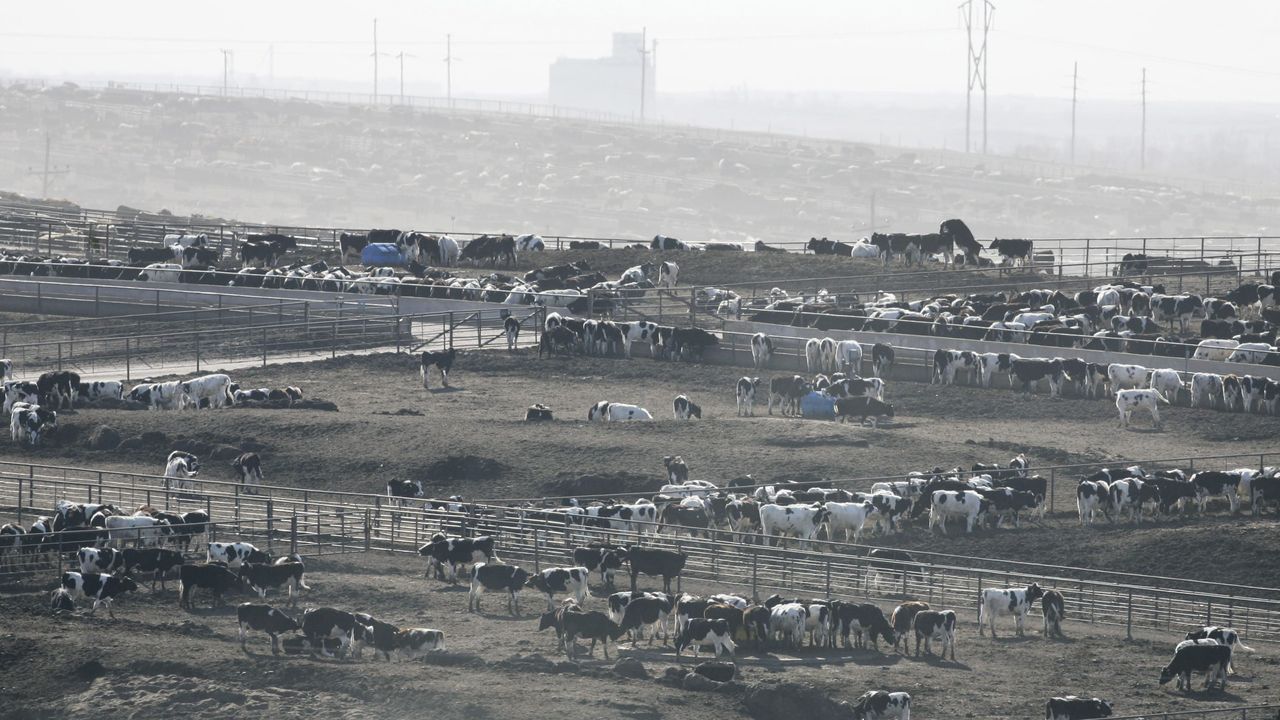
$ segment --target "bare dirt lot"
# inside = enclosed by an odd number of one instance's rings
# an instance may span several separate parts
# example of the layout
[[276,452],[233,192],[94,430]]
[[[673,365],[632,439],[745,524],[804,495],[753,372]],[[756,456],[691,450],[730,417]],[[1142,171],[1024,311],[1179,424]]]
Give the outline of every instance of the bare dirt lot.
[[[430,497],[458,494],[472,500],[497,500],[583,494],[582,476],[595,476],[606,494],[651,490],[663,480],[662,456],[683,455],[694,478],[722,482],[747,473],[764,482],[781,478],[863,478],[981,462],[1003,462],[1024,451],[1035,467],[1078,462],[1103,464],[1123,460],[1232,454],[1218,466],[1256,465],[1247,455],[1274,449],[1280,419],[1168,407],[1164,432],[1151,432],[1141,419],[1131,431],[1117,430],[1113,407],[1106,402],[1026,396],[1006,390],[891,382],[886,397],[899,408],[895,423],[877,428],[768,416],[761,401],[754,418],[737,418],[732,388],[742,369],[697,364],[562,357],[539,360],[535,354],[494,352],[460,354],[450,389],[422,390],[413,358],[388,354],[238,371],[233,376],[247,387],[300,385],[308,397],[335,402],[339,411],[239,409],[193,413],[84,409],[62,415],[58,437],[45,448],[15,450],[6,437],[0,443],[4,458],[160,474],[165,456],[179,443],[195,441],[220,449],[202,472],[210,479],[233,480],[228,454],[250,449],[261,452],[268,484],[380,494],[389,478],[422,479]],[[1038,526],[942,538],[918,531],[874,541],[919,549],[1257,585],[1280,585],[1280,567],[1266,558],[1280,531],[1269,515],[1258,521],[1228,518],[1219,510],[1206,518],[1159,522],[1136,531],[1129,525],[1081,530],[1074,520],[1074,473],[1056,482],[1055,514]],[[586,408],[601,399],[639,404],[652,410],[657,422],[640,424],[588,424]],[[681,391],[703,405],[704,418],[687,423],[672,420],[670,400]],[[128,450],[91,451],[85,442],[100,424],[116,429]],[[537,401],[554,407],[557,419],[551,423],[524,423],[524,409]],[[1177,554],[1163,551],[1171,541],[1182,548]]]
[[[599,648],[576,666],[563,664],[551,631],[536,633],[537,613],[546,607],[540,596],[524,593],[521,619],[509,618],[502,598],[486,594],[481,617],[466,613],[466,591],[423,576],[417,558],[373,554],[309,560],[305,605],[361,610],[403,627],[429,627],[445,630],[449,650],[420,662],[345,661],[271,656],[265,635],[251,634],[247,656],[237,646],[234,604],[246,598],[228,597],[228,606],[211,610],[204,595],[191,613],[177,608],[176,593],[142,590],[117,603],[115,622],[100,616],[49,617],[44,591],[16,589],[3,595],[6,611],[0,619],[0,660],[6,670],[0,689],[0,716],[11,718],[115,716],[144,718],[165,716],[242,717],[247,715],[324,720],[349,717],[544,718],[549,711],[566,718],[622,717],[643,719],[744,717],[753,713],[740,686],[700,693],[613,675]],[[1152,633],[1126,643],[1121,633],[1080,621],[1065,624],[1066,641],[1044,641],[1032,627],[1025,638],[1015,638],[1007,618],[999,640],[977,636],[971,610],[962,612],[955,663],[861,650],[809,649],[760,653],[740,647],[739,678],[746,685],[809,682],[837,700],[851,700],[867,689],[905,690],[912,693],[916,717],[1038,718],[1047,696],[1072,693],[1115,699],[1118,713],[1203,708],[1274,699],[1277,655],[1270,647],[1238,658],[1238,673],[1225,694],[1181,696],[1155,682],[1178,634]],[[671,649],[624,643],[610,657],[637,657],[653,679],[677,662]],[[780,719],[805,708],[795,705],[783,716],[755,710],[754,717]],[[689,585],[686,591],[709,592],[717,588]],[[593,597],[588,607],[602,608],[602,600]]]

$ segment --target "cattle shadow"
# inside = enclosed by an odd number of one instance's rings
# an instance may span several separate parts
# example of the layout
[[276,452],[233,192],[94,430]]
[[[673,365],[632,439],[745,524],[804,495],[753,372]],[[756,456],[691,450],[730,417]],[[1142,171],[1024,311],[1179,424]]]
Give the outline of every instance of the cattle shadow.
[[447,394],[459,392],[465,392],[465,388],[461,388],[452,386],[447,387],[425,389],[430,395],[442,394]]
[[1020,644],[1038,641],[1042,639],[1040,635],[1036,634],[1029,634],[1022,636],[1008,634],[995,637],[987,636],[979,636],[990,640],[995,643],[1005,645],[1009,645]]
[[905,660],[914,663],[922,663],[932,667],[952,669],[966,671],[972,671],[972,667],[962,662],[958,661],[947,660],[937,655],[923,654],[917,656],[913,655],[909,656],[905,656]]
[[[1207,690],[1199,689],[1188,692],[1176,689],[1171,680],[1166,693],[1185,700],[1196,702],[1219,702],[1244,703],[1244,698],[1233,693],[1216,689]],[[1193,687],[1201,683],[1199,679],[1193,677]]]

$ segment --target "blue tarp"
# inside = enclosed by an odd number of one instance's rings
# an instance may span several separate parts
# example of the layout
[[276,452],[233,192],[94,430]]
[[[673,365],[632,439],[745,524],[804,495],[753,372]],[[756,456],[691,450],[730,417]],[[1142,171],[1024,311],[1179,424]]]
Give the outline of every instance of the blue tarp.
[[404,265],[404,258],[395,244],[391,243],[371,243],[364,248],[361,254],[361,263],[368,266]]
[[802,417],[813,419],[835,419],[835,400],[829,396],[816,391],[810,393],[802,398],[800,405]]

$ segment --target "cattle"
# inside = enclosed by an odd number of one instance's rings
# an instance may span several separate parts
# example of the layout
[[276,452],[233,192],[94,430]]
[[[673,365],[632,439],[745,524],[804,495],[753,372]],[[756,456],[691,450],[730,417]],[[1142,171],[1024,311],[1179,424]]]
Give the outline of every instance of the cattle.
[[1208,339],[1199,341],[1191,359],[1214,361],[1227,361],[1233,352],[1240,346],[1240,342],[1232,339]]
[[862,532],[868,521],[874,523],[879,513],[875,506],[870,502],[828,502],[823,505],[828,514],[828,536],[833,542],[840,539],[847,544],[851,533],[854,542],[860,542]]
[[98,549],[89,547],[82,547],[77,551],[80,573],[112,574],[118,569],[124,569],[124,558],[122,552],[111,548]]
[[[808,609],[802,604],[793,602],[775,604],[770,609],[770,615],[767,627],[771,636],[777,640],[787,642],[792,648],[798,648],[802,643],[808,615]],[[769,607],[767,601],[765,607]]]
[[106,606],[109,615],[113,620],[112,600],[121,594],[137,590],[137,583],[127,576],[118,577],[113,575],[97,573],[63,572],[60,586],[69,593],[73,600],[81,598],[93,600],[90,615],[95,613],[99,606]]
[[806,246],[806,250],[812,251],[816,255],[833,255],[852,256],[853,246],[839,241],[831,241],[825,237],[820,239],[811,237]]
[[679,267],[675,262],[665,261],[659,264],[658,269],[658,279],[656,282],[657,287],[670,289],[675,287],[678,283],[679,271]]
[[601,401],[588,410],[588,421],[598,420],[604,422],[652,421],[653,417],[646,409],[636,405]]
[[1184,387],[1180,374],[1176,370],[1170,369],[1156,369],[1151,371],[1148,383],[1148,388],[1158,391],[1172,402],[1177,399],[1178,394]]
[[1021,491],[1008,487],[998,487],[996,488],[977,488],[977,492],[990,502],[990,510],[988,515],[995,518],[995,527],[999,527],[1005,515],[1009,514],[1013,516],[1014,528],[1019,527],[1019,517],[1022,510],[1029,510],[1034,512],[1041,504],[1042,497],[1031,492]]
[[754,416],[754,405],[756,394],[762,383],[761,378],[742,377],[738,381],[736,387],[737,409],[738,416]]
[[198,475],[199,465],[197,456],[181,451],[173,451],[168,458],[163,475],[163,487],[167,490],[190,491],[194,489],[194,484],[190,479]]
[[712,646],[717,659],[723,649],[732,657],[736,648],[732,638],[732,634],[727,620],[722,619],[692,618],[679,634],[675,643],[676,652],[678,659],[686,647],[692,646],[695,659],[698,655],[700,647]]
[[773,343],[769,336],[761,332],[753,335],[751,339],[751,348],[754,368],[759,369],[767,368],[774,349]]
[[726,505],[725,513],[728,524],[733,534],[733,542],[741,542],[746,540],[746,533],[758,530],[760,526],[759,504],[756,500],[748,498],[729,501]]
[[1251,503],[1251,513],[1257,515],[1264,509],[1266,505],[1280,503],[1280,476],[1263,476],[1254,477],[1250,485]]
[[1110,486],[1105,480],[1093,481],[1086,479],[1079,483],[1076,491],[1077,499],[1077,507],[1081,526],[1092,525],[1096,512],[1101,511],[1110,519]]
[[448,374],[455,360],[457,352],[453,347],[445,351],[433,352],[429,351],[421,353],[420,360],[420,373],[424,389],[429,389],[429,369],[434,366],[439,370],[443,387],[449,387],[448,380]]
[[268,634],[271,639],[273,655],[279,655],[279,638],[281,634],[293,632],[301,629],[301,625],[293,618],[284,612],[269,605],[245,602],[237,607],[238,632],[242,650],[247,653],[246,639],[248,630],[255,630]]
[[968,351],[960,351],[940,349],[935,351],[933,373],[931,380],[931,384],[949,385],[954,383],[957,372],[962,370],[968,373],[969,379],[969,385],[973,383],[975,374],[979,369],[980,362],[978,354]]
[[1196,498],[1200,512],[1203,514],[1210,498],[1221,496],[1227,499],[1232,514],[1236,514],[1239,509],[1238,487],[1242,479],[1240,471],[1200,471],[1191,476],[1190,480],[1196,492]]
[[1146,382],[1148,372],[1147,368],[1136,365],[1128,365],[1112,363],[1108,367],[1107,371],[1111,392],[1120,390],[1141,388]]
[[173,568],[183,566],[186,561],[180,551],[164,548],[127,548],[121,552],[124,573],[128,575],[134,572],[151,573],[153,590],[158,579],[163,591],[166,576]]
[[887,378],[892,370],[895,359],[895,353],[893,347],[886,343],[878,342],[873,345],[872,352],[872,372],[874,377],[881,378]]
[[1268,358],[1273,356],[1276,352],[1276,347],[1265,342],[1243,342],[1235,348],[1227,358],[1227,362],[1237,363],[1264,364]]
[[170,260],[174,257],[173,252],[168,246],[157,248],[129,248],[127,252],[128,262],[132,265],[139,266],[159,262],[164,262]]
[[835,412],[838,419],[842,423],[853,417],[859,417],[860,423],[865,424],[870,417],[873,428],[878,428],[879,422],[886,418],[891,419],[895,417],[895,409],[893,404],[885,403],[873,397],[850,397],[837,399],[835,407]]
[[908,601],[897,606],[892,612],[890,618],[890,624],[895,635],[894,650],[898,650],[899,644],[903,645],[903,652],[910,652],[909,635],[913,628],[913,623],[915,615],[922,611],[929,610],[930,606],[927,602],[919,601]]
[[375,631],[373,627],[360,621],[355,614],[330,607],[307,609],[303,614],[301,629],[308,642],[312,656],[326,651],[330,640],[338,641],[338,654],[342,656],[358,656],[364,644],[372,640]]
[[946,519],[954,515],[964,519],[967,533],[972,533],[980,517],[990,509],[992,503],[973,490],[960,491],[936,490],[931,495],[929,527],[931,531],[936,527],[941,529],[943,535],[946,535]]
[[495,536],[490,535],[471,538],[453,537],[437,534],[426,544],[419,548],[418,553],[428,560],[428,569],[433,563],[440,572],[446,563],[450,568],[450,583],[457,583],[457,567],[498,561],[494,548]]
[[955,661],[954,647],[957,618],[953,610],[937,611],[926,609],[916,611],[912,619],[912,630],[915,637],[915,656],[919,657],[922,640],[926,654],[932,655],[931,643],[939,640],[942,644],[940,654],[941,659],[946,660],[949,649],[951,661]]
[[770,538],[776,538],[779,545],[783,536],[796,536],[800,541],[802,546],[806,546],[814,540],[820,527],[828,520],[830,514],[823,506],[816,504],[812,506],[767,504],[760,507],[761,528],[767,544]]
[[608,659],[608,641],[619,639],[626,631],[604,613],[598,611],[584,612],[568,609],[563,614],[561,622],[567,654],[571,660],[576,657],[576,647],[575,640],[579,637],[592,639],[589,654],[593,653],[597,641],[602,642],[604,658]]
[[[654,630],[650,635],[650,645],[659,628],[663,630],[664,643],[667,639],[666,630],[666,619],[675,606],[675,599],[668,594],[648,592],[634,592],[624,591],[611,594],[607,599],[607,611],[610,617],[621,624],[626,631],[639,639],[643,639],[645,629]],[[631,610],[634,604],[636,610]]]
[[1008,614],[1014,615],[1017,635],[1022,637],[1025,616],[1035,601],[1044,595],[1044,591],[1036,583],[1032,583],[1024,589],[985,589],[981,591],[981,602],[979,610],[979,623],[980,635],[984,633],[984,625],[990,627],[992,637],[996,638],[995,622],[997,617]]
[[206,564],[184,564],[179,567],[179,607],[192,608],[192,597],[196,589],[208,590],[213,596],[213,607],[222,605],[222,595],[240,588],[241,582],[238,576],[221,563],[208,563]]
[[468,608],[469,612],[481,612],[480,597],[483,592],[503,592],[507,594],[510,615],[519,615],[518,593],[529,581],[529,573],[518,566],[480,562],[475,565],[472,577]]
[[126,541],[132,540],[140,547],[157,545],[172,532],[170,525],[166,520],[150,517],[128,516],[115,516],[105,517],[104,526],[108,534],[109,542],[114,546],[122,544]]
[[3,414],[10,414],[15,403],[22,403],[37,407],[40,403],[40,394],[37,384],[33,382],[20,382],[10,381],[4,383],[4,395]]
[[1064,367],[1064,361],[1059,358],[1052,359],[1034,358],[1019,358],[1011,360],[1010,365],[1013,377],[1022,383],[1023,392],[1030,392],[1033,388],[1038,386],[1040,380],[1047,379],[1049,383],[1050,397],[1060,397],[1062,381],[1071,379]]
[[[1205,626],[1188,632],[1185,637],[1189,640],[1211,640],[1231,649],[1233,654],[1235,649],[1238,648],[1246,652],[1253,653],[1254,649],[1243,644],[1239,639],[1239,635],[1234,629],[1217,626]],[[1228,674],[1235,674],[1229,657],[1227,669]]]
[[36,405],[20,402],[16,402],[10,407],[11,417],[10,422],[11,438],[14,443],[18,444],[25,440],[33,447],[39,445],[45,433],[56,431],[57,427],[57,414],[52,410]]
[[783,415],[798,415],[800,399],[812,390],[812,384],[799,374],[789,377],[775,377],[770,379],[768,412],[772,416],[775,403],[780,406],[780,410]]
[[1013,383],[1012,366],[1013,361],[1020,359],[1018,355],[1009,353],[985,353],[978,355],[980,384],[984,387],[989,388],[995,373],[1005,374],[1009,379],[1010,387]]
[[1133,410],[1144,409],[1150,412],[1156,430],[1162,429],[1162,423],[1158,409],[1158,403],[1170,403],[1158,390],[1150,389],[1143,390],[1121,390],[1117,392],[1115,404],[1119,415],[1119,426],[1127,429]]
[[231,380],[226,374],[212,374],[180,382],[180,390],[179,409],[190,407],[194,410],[204,406],[216,409],[222,408],[232,402],[230,391]]
[[[137,276],[137,281],[148,282],[177,283],[181,281],[183,267],[179,263],[165,262],[157,262],[146,265]],[[173,253],[170,251],[170,259]]]
[[1242,413],[1245,409],[1245,404],[1242,383],[1242,379],[1235,375],[1228,375],[1222,378],[1222,386],[1223,406],[1225,411],[1232,411],[1238,408]]
[[822,360],[821,341],[816,338],[810,338],[805,343],[804,348],[806,363],[806,369],[809,374],[814,374],[821,371],[823,364]]
[[242,542],[230,543],[210,542],[207,546],[207,555],[206,562],[211,563],[223,563],[231,569],[237,569],[244,563],[270,563],[270,556],[266,553],[259,550],[251,544]]
[[891,718],[895,720],[910,720],[911,696],[905,692],[889,692],[876,690],[867,692],[854,701],[852,707],[854,720],[886,720]]
[[1215,683],[1219,684],[1221,690],[1225,691],[1227,680],[1227,668],[1231,660],[1232,648],[1224,645],[1191,645],[1178,648],[1169,664],[1162,668],[1159,681],[1162,686],[1177,676],[1179,688],[1187,692],[1191,691],[1191,676],[1194,671],[1205,674],[1205,689],[1209,690]]
[[599,570],[602,584],[611,589],[614,585],[614,573],[621,568],[627,557],[626,548],[608,545],[592,545],[584,548],[576,548],[573,553],[574,563],[578,566],[585,567],[589,572]]
[[246,492],[250,494],[257,494],[257,488],[262,484],[263,476],[261,466],[261,460],[258,454],[254,452],[240,454],[231,464],[239,479],[240,484],[244,487]]
[[552,612],[555,608],[554,597],[555,593],[568,593],[576,603],[581,604],[585,602],[588,591],[588,581],[589,571],[587,567],[550,568],[535,574],[528,579],[526,586],[542,593],[547,596],[548,612]]
[[1114,703],[1096,698],[1081,698],[1074,696],[1054,697],[1045,702],[1045,720],[1088,720],[1111,717],[1113,711]]
[[36,385],[39,397],[39,405],[57,411],[65,408],[73,408],[81,382],[79,374],[69,371],[44,372],[37,378]]
[[857,648],[864,648],[868,640],[879,653],[879,638],[896,647],[897,637],[894,628],[879,607],[873,604],[840,602],[833,607],[835,627],[845,647],[849,647],[851,634],[855,635],[852,645]]
[[995,239],[989,244],[988,249],[997,251],[1004,263],[1016,265],[1029,265],[1033,256],[1033,241],[1021,239]]
[[633,545],[628,548],[627,557],[630,569],[630,588],[633,593],[637,592],[637,579],[640,574],[651,576],[661,576],[663,580],[663,592],[670,593],[671,581],[682,573],[688,557],[685,553],[662,549],[637,546]]
[[92,381],[79,383],[77,392],[78,396],[90,402],[106,399],[123,400],[124,384],[119,381]]
[[1159,322],[1168,322],[1171,329],[1174,320],[1178,320],[1180,332],[1185,335],[1188,323],[1194,315],[1199,314],[1203,315],[1204,307],[1203,300],[1198,296],[1189,294],[1173,296],[1156,293],[1151,296],[1150,304],[1153,319]]
[[305,566],[302,562],[290,561],[282,557],[282,561],[273,564],[245,563],[240,566],[240,578],[263,599],[268,589],[286,586],[291,605],[296,605],[297,597],[303,589],[310,590],[304,579]]
[[440,630],[427,628],[411,628],[401,630],[396,633],[394,644],[394,652],[400,657],[410,660],[430,652],[442,651],[446,649],[444,633]]
[[1118,479],[1109,485],[1107,503],[1110,511],[1114,511],[1117,517],[1127,513],[1136,524],[1141,523],[1143,488],[1145,484],[1141,479],[1135,478]]
[[[282,255],[288,251],[297,249],[297,240],[289,235],[273,234],[249,234],[241,245],[239,252],[243,267],[247,267],[251,264],[256,263],[263,266],[267,265],[274,266]],[[367,237],[364,237],[364,244],[360,245],[361,250],[367,242]],[[343,232],[344,237],[349,235]],[[360,253],[357,249],[357,258]]]
[[675,397],[673,401],[673,411],[675,420],[688,420],[692,418],[701,418],[701,407],[690,400],[687,396],[682,394]]
[[1060,624],[1065,617],[1065,601],[1061,592],[1052,589],[1045,591],[1041,601],[1044,627],[1043,632],[1045,639],[1053,636],[1064,638]]
[[659,251],[672,250],[687,250],[691,247],[686,243],[676,238],[664,236],[659,234],[654,237],[650,243],[650,249]]

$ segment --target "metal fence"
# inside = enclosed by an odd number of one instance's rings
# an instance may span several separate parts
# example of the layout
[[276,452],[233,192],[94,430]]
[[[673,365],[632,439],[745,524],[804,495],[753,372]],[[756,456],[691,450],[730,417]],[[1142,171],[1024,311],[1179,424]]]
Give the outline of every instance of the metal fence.
[[654,533],[620,535],[546,519],[543,513],[501,505],[469,504],[466,512],[409,508],[391,504],[386,496],[265,486],[252,493],[236,483],[201,481],[192,492],[164,488],[160,477],[114,471],[0,462],[0,511],[14,512],[20,521],[51,510],[58,500],[110,503],[128,511],[145,504],[173,512],[205,510],[217,524],[253,522],[248,528],[274,538],[278,521],[298,517],[296,532],[290,528],[287,536],[309,537],[341,550],[373,549],[412,554],[438,530],[467,535],[497,534],[502,560],[531,564],[535,570],[568,563],[573,548],[594,540],[635,541],[684,552],[689,558],[682,577],[744,592],[756,598],[775,592],[865,598],[887,602],[916,597],[944,607],[970,608],[976,618],[979,589],[1020,586],[1033,582],[1065,591],[1074,622],[1123,627],[1130,637],[1136,628],[1170,633],[1201,624],[1231,625],[1250,641],[1280,642],[1280,590],[922,552],[915,562],[872,560],[864,554],[871,545],[822,542],[827,551],[773,547],[752,542],[733,542],[724,534],[714,539]]
[[1269,704],[1263,704],[1210,709],[1201,709],[1166,712],[1156,712],[1140,715],[1112,716],[1112,720],[1197,720],[1205,718],[1216,720],[1280,720],[1280,706]]

